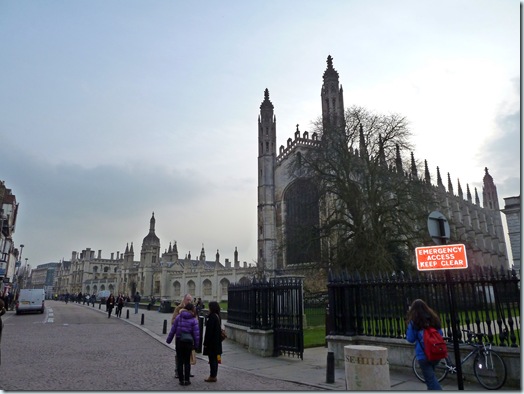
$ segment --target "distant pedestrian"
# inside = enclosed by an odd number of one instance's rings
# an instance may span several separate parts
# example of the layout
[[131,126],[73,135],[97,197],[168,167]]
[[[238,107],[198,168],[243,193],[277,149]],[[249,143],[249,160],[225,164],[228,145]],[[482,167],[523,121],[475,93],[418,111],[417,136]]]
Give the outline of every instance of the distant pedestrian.
[[407,330],[406,337],[407,341],[411,343],[415,343],[415,349],[416,357],[422,371],[428,390],[443,390],[435,375],[435,367],[441,360],[429,361],[425,355],[423,342],[424,328],[431,326],[438,330],[441,335],[443,334],[441,327],[441,322],[436,312],[432,309],[421,299],[415,299],[411,305],[406,317]]
[[115,305],[115,298],[111,292],[106,302],[106,308],[108,312],[108,318],[110,318],[112,311]]
[[217,382],[218,365],[222,352],[222,347],[221,330],[222,328],[220,314],[220,307],[217,301],[211,301],[209,304],[209,311],[206,322],[205,334],[203,344],[203,354],[208,356],[210,368],[210,376],[204,381],[209,382]]
[[133,298],[135,309],[135,314],[139,313],[138,312],[139,304],[141,300],[141,298],[139,293],[138,290],[134,296],[134,300]]
[[117,317],[121,317],[122,310],[124,305],[124,299],[123,295],[120,294],[117,299],[116,303],[117,307],[116,313]]
[[[3,315],[6,313],[5,304],[3,300],[1,298],[0,300],[0,346],[1,344],[1,340],[3,327],[3,323],[1,317]],[[1,363],[1,345],[0,347],[0,365]]]
[[191,384],[190,380],[191,372],[191,365],[190,361],[191,353],[196,347],[200,339],[199,325],[194,313],[194,304],[188,303],[176,318],[166,340],[169,345],[175,336],[175,339],[177,359],[177,368],[180,385],[186,386]]
[[93,308],[95,305],[96,299],[96,295],[93,293],[90,298],[92,305]]

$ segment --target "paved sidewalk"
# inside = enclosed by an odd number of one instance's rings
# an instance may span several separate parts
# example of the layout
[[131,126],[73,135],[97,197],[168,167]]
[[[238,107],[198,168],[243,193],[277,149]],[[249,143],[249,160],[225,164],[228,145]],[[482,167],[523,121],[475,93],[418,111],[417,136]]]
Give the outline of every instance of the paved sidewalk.
[[[345,371],[343,366],[335,368],[335,383],[326,383],[327,367],[327,348],[321,347],[305,349],[303,359],[285,356],[275,357],[263,357],[250,353],[241,345],[227,339],[223,343],[223,351],[221,368],[229,368],[275,379],[306,384],[317,389],[346,391]],[[134,307],[124,307],[121,319],[145,332],[169,348],[173,349],[173,345],[168,345],[165,341],[170,328],[171,313],[158,313],[158,307],[150,311],[143,309],[139,309],[138,314],[134,314]],[[391,390],[411,391],[426,390],[426,385],[418,380],[410,368],[390,368],[390,374]],[[442,385],[444,390],[458,390],[456,377],[452,376],[445,379]],[[464,382],[464,390],[483,391],[486,390],[476,382]],[[106,314],[104,304],[100,310],[98,304],[93,307],[79,304],[79,306],[97,310]],[[197,359],[207,360],[207,356],[197,354]],[[166,333],[164,333],[164,321],[166,321]],[[112,318],[118,318],[112,314]]]

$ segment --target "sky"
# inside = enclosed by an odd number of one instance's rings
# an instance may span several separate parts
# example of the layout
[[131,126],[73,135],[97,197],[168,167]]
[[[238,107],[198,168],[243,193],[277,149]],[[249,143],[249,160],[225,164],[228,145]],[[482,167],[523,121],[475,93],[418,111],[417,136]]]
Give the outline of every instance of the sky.
[[482,180],[486,166],[496,183],[501,209],[504,197],[520,195],[520,0],[330,0],[208,1],[193,2],[174,0],[3,0],[0,4],[0,179],[16,195],[19,211],[14,238],[15,245],[24,244],[23,257],[32,266],[71,258],[72,251],[101,250],[103,259],[133,243],[136,260],[153,211],[162,252],[176,241],[180,257],[198,255],[203,246],[208,260],[232,258],[237,247],[240,262],[255,263],[257,252],[257,141],[259,108],[268,87],[277,120],[277,146],[285,145],[299,123],[301,131],[309,130],[321,113],[320,93],[327,56],[331,55],[343,87],[345,107],[357,105],[381,114],[398,113],[409,119],[416,160],[427,160],[434,183],[438,165],[446,186],[449,171],[456,192],[458,178],[464,190],[477,188],[482,203]]

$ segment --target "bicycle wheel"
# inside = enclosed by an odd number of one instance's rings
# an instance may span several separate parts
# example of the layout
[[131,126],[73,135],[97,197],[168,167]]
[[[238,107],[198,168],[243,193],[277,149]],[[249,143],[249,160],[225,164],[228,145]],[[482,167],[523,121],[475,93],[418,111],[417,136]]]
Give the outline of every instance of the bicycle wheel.
[[507,377],[507,371],[506,366],[502,358],[492,350],[480,350],[477,354],[474,360],[474,373],[479,383],[487,389],[496,390],[503,386]]
[[[437,378],[437,379],[440,383],[446,376],[448,372],[447,364],[445,359],[442,359],[437,365],[435,368],[435,374]],[[412,368],[416,376],[420,381],[425,383],[425,380],[422,371],[418,362],[415,355],[413,359],[412,364]]]

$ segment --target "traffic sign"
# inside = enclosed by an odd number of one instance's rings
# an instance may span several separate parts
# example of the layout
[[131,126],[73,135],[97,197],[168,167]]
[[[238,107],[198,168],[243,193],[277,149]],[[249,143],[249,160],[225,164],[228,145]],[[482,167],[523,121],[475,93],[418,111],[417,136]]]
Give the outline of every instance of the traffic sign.
[[468,267],[465,244],[452,244],[450,245],[446,245],[423,247],[416,247],[416,253],[417,269],[420,271],[458,269],[464,269]]

